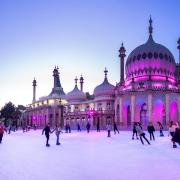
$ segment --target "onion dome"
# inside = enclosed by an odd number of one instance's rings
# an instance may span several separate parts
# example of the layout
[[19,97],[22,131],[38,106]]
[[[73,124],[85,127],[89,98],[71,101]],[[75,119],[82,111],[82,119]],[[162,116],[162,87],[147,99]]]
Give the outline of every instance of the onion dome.
[[[129,80],[133,78],[137,81],[142,81],[142,77],[147,77],[151,75],[151,77],[152,77],[158,76],[165,77],[164,79],[165,81],[167,76],[169,80],[170,79],[175,79],[174,75],[175,73],[175,60],[172,54],[166,47],[162,45],[157,43],[153,40],[152,33],[153,28],[152,27],[152,21],[150,16],[149,25],[149,37],[147,42],[146,43],[139,46],[132,51],[127,59],[126,64],[126,80]],[[147,78],[143,79],[146,80],[146,79]]]
[[76,76],[75,81],[75,86],[73,90],[68,93],[67,92],[66,98],[68,102],[79,102],[85,100],[86,100],[86,96],[83,92],[78,89],[77,84],[77,80],[78,80]]
[[115,86],[114,86],[108,82],[107,75],[108,72],[106,68],[105,69],[104,74],[105,72],[105,77],[103,83],[99,85],[94,89],[94,93],[95,97],[104,96],[114,96],[115,91],[113,90],[115,90]]

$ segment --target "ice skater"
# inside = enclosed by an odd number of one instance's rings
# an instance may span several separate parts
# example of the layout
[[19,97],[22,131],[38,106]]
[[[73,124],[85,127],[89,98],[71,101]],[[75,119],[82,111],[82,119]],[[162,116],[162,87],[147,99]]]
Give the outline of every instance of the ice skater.
[[146,137],[145,138],[145,133],[143,131],[141,126],[137,123],[135,124],[135,128],[137,132],[138,133],[142,144],[144,145],[143,139],[142,139],[143,137],[150,146],[150,143]]
[[0,122],[0,145],[2,142],[4,131],[6,131],[7,132],[5,127],[1,121]]
[[61,129],[59,125],[56,125],[55,130],[54,130],[57,138],[56,139],[56,145],[60,145],[59,139],[60,133],[64,133],[61,131]]
[[134,140],[134,135],[136,135],[136,139],[139,139],[138,136],[135,126],[136,126],[136,122],[134,122],[133,125],[133,131],[132,140]]
[[77,128],[78,132],[81,132],[81,128],[79,123],[78,121]]
[[66,133],[71,133],[71,128],[69,123],[66,123],[65,127]]
[[153,126],[152,122],[149,122],[148,127],[147,128],[150,135],[150,140],[153,140],[151,139],[155,140],[154,134],[155,130],[154,126]]
[[87,122],[86,129],[87,129],[87,133],[91,132],[90,131],[90,128],[91,126],[89,122]]
[[170,134],[172,138],[173,137],[176,129],[177,128],[179,127],[178,123],[175,124],[173,121],[171,121],[169,127],[169,132],[168,137]]
[[114,126],[114,134],[116,134],[116,131],[119,135],[119,130],[118,130],[116,122],[114,120],[113,128]]
[[48,123],[45,127],[42,132],[42,136],[43,135],[45,131],[46,141],[46,146],[49,147],[50,146],[49,141],[50,133],[52,133],[50,129],[50,124]]
[[163,127],[161,123],[161,122],[158,121],[157,124],[158,122],[160,134],[161,137],[164,136],[163,131]]
[[106,137],[111,137],[111,133],[112,127],[110,122],[107,123],[107,128],[108,136]]
[[97,132],[100,132],[100,124],[98,119],[97,126]]
[[175,132],[172,138],[173,146],[173,148],[177,148],[176,142],[177,143],[180,145],[180,128],[176,128]]

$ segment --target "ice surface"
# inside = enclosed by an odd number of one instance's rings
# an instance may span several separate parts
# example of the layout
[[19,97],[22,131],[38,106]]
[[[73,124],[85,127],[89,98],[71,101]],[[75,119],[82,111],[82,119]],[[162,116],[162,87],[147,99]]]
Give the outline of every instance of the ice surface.
[[167,135],[164,137],[159,137],[159,133],[156,131],[156,141],[151,142],[151,145],[141,145],[141,142],[137,140],[131,140],[131,132],[124,131],[117,135],[112,134],[112,138],[107,138],[107,134],[105,131],[98,133],[94,131],[88,134],[84,131],[79,133],[75,131],[70,134],[63,133],[60,137],[61,146],[55,146],[55,134],[51,134],[50,141],[51,147],[45,147],[45,135],[42,136],[40,130],[35,131],[31,130],[30,132],[24,133],[20,131],[10,134],[12,135],[5,134],[2,145],[0,143],[0,180],[49,180],[47,179],[56,180],[155,180],[153,179],[162,180],[180,180],[180,147],[173,149],[170,139]]

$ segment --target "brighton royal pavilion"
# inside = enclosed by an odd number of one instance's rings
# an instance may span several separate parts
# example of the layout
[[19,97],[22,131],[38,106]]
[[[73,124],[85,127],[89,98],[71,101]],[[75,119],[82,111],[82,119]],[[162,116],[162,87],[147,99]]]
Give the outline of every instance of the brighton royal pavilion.
[[[83,91],[84,81],[83,75],[80,77],[79,82],[76,76],[74,89],[66,94],[63,89],[60,79],[60,75],[58,66],[54,67],[53,74],[54,85],[49,95],[36,99],[36,91],[37,83],[35,79],[33,81],[33,99],[24,114],[24,120],[29,125],[35,125],[38,127],[44,126],[48,121],[52,127],[59,123],[62,126],[68,123],[74,130],[77,126],[77,122],[84,129],[88,121],[91,123],[91,127],[95,127],[98,122],[103,130],[106,126],[107,122],[115,122],[123,129],[127,129],[131,127],[134,121],[141,122],[143,127],[147,127],[148,122],[152,122],[156,127],[159,120],[166,128],[170,121],[179,122],[180,120],[180,59],[175,61],[175,58],[168,48],[156,42],[153,38],[153,30],[151,17],[149,21],[148,36],[145,43],[137,47],[127,56],[124,45],[122,44],[119,50],[120,66],[120,79],[119,83],[113,85],[108,80],[108,71],[105,67],[104,74],[104,79],[102,73],[102,83],[96,86],[92,95]],[[179,38],[177,47],[180,54],[180,40]]]

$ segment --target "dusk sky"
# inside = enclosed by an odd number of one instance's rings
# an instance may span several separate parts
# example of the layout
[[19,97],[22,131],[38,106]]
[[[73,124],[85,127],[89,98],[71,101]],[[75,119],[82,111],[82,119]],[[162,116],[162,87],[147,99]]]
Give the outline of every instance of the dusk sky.
[[61,83],[66,93],[70,91],[74,88],[74,79],[76,75],[79,79],[81,73],[84,77],[84,91],[93,93],[94,88],[102,82],[104,77],[104,68],[107,66],[109,82],[115,85],[120,79],[120,66],[118,54],[119,48],[123,40],[127,56],[136,47],[146,42],[148,37],[148,25],[149,15],[151,14],[153,22],[153,36],[155,41],[167,47],[173,54],[177,63],[179,55],[177,48],[177,41],[180,36],[180,0],[148,0],[150,1],[141,0],[63,0],[0,0],[0,102],[0,108],[6,103],[11,101],[17,105],[20,104],[26,105],[32,102],[32,83],[34,76],[37,80],[37,98],[50,94],[53,84],[52,72],[55,65],[59,66]]

